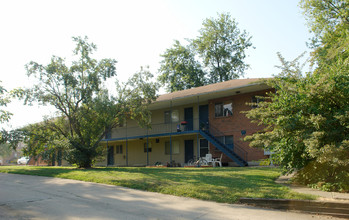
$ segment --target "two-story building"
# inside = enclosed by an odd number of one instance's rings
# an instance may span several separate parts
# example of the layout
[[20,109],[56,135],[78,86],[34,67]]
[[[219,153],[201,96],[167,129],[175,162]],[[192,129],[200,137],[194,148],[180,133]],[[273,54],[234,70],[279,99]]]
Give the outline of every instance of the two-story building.
[[266,158],[262,150],[249,147],[248,143],[242,140],[245,136],[256,132],[262,128],[251,122],[242,111],[246,111],[254,107],[245,103],[257,102],[259,96],[263,96],[272,89],[258,79],[237,79],[228,81],[162,95],[153,103],[149,107],[152,113],[151,120],[151,128],[140,128],[135,120],[127,120],[122,127],[115,128],[101,143],[108,148],[106,160],[97,165],[120,166],[140,166],[173,163],[183,165],[193,158],[204,157],[208,152],[217,158],[223,153],[222,163],[233,165],[246,166],[249,162]]

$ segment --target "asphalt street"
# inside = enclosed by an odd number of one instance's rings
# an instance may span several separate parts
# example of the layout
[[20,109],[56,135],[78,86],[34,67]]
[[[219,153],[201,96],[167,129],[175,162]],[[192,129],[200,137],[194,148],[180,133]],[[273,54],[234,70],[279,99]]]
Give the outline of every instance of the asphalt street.
[[270,220],[317,219],[337,219],[332,217],[264,209],[235,204],[231,205],[161,194],[130,189],[122,187],[55,178],[0,173],[0,220],[14,219],[18,220],[33,219],[37,220],[46,219],[60,220],[81,219],[87,220],[92,219],[120,219],[124,220],[143,219],[175,219],[192,220],[196,219],[201,220],[212,219],[216,220],[237,219],[266,219]]

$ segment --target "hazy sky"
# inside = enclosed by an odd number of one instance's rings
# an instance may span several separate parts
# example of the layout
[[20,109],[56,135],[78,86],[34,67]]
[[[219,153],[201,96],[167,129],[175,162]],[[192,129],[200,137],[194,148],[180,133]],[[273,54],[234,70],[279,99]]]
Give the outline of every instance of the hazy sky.
[[[0,26],[1,30],[0,39],[0,79],[7,90],[19,87],[30,86],[30,81],[23,66],[32,60],[43,64],[48,64],[52,55],[56,55],[70,59],[74,45],[72,41],[72,36],[86,36],[97,45],[98,50],[95,54],[95,58],[113,58],[117,60],[117,71],[119,79],[124,80],[147,64],[155,75],[159,67],[160,55],[173,44],[175,39],[182,41],[186,38],[195,38],[205,18],[216,17],[217,13],[228,12],[239,24],[239,28],[248,32],[252,37],[252,43],[255,48],[247,51],[248,57],[245,62],[252,65],[243,78],[270,77],[280,71],[273,66],[280,65],[276,53],[280,51],[287,60],[291,60],[307,50],[306,43],[310,37],[303,15],[297,5],[297,0],[174,0],[129,0],[125,1],[109,0],[80,0],[41,0],[0,0]],[[40,121],[43,114],[50,114],[50,109],[42,107],[24,107],[20,102],[14,101],[8,108],[14,115],[10,122],[4,127],[16,127]]]

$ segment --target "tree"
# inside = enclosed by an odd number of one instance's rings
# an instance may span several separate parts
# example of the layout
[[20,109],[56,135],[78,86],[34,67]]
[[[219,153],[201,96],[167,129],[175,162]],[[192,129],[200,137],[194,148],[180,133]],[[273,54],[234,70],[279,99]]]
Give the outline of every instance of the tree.
[[315,36],[312,44],[314,49],[312,56],[313,62],[317,64],[315,69],[305,74],[302,73],[301,68],[297,59],[292,62],[287,62],[280,56],[282,73],[265,82],[276,89],[276,93],[269,93],[268,101],[261,103],[259,108],[253,109],[247,113],[247,116],[257,122],[266,126],[264,131],[249,136],[244,140],[251,141],[251,146],[266,148],[276,153],[271,156],[283,167],[285,172],[290,172],[298,169],[296,179],[299,183],[308,184],[327,190],[349,191],[349,99],[349,63],[348,54],[349,44],[347,19],[340,15],[344,11],[348,12],[349,8],[347,1],[337,1],[303,0],[301,4],[307,16]]
[[[2,86],[0,84],[0,106],[7,106],[8,103],[10,103],[10,99],[9,98],[6,94],[7,90]],[[3,109],[0,109],[0,123],[6,122],[9,121],[10,117],[11,117],[12,113]],[[1,84],[1,80],[0,82]]]
[[203,64],[208,69],[209,79],[208,77],[209,83],[216,83],[238,78],[243,75],[244,71],[250,66],[244,63],[245,54],[245,50],[252,46],[251,38],[246,31],[241,32],[237,26],[238,24],[235,20],[231,18],[230,14],[225,14],[223,13],[218,15],[217,19],[212,18],[206,19],[203,23],[203,28],[200,29],[200,34],[197,39],[193,40],[193,43],[199,55],[203,60]]
[[0,157],[5,158],[11,155],[12,151],[12,150],[9,144],[5,143],[1,143],[3,144],[0,144]]
[[168,48],[165,53],[161,55],[164,58],[161,62],[160,73],[163,73],[158,78],[160,82],[167,85],[167,91],[171,92],[188,89],[205,85],[204,73],[199,62],[195,60],[195,54],[190,45],[186,47],[181,45],[178,39],[169,50]]
[[159,81],[165,84],[167,90],[171,92],[229,80],[237,78],[243,75],[244,71],[249,67],[244,61],[245,57],[245,50],[252,46],[251,37],[244,31],[241,32],[237,26],[237,22],[228,14],[219,14],[217,19],[212,18],[204,20],[203,26],[200,30],[200,35],[195,39],[188,39],[189,45],[184,47],[176,40],[172,47],[168,49],[161,55],[163,59],[161,62]]
[[[34,128],[29,129],[29,141],[33,141],[40,148],[51,143],[51,147],[55,144],[61,147],[65,147],[68,162],[75,164],[79,167],[88,168],[92,166],[97,158],[101,155],[102,151],[99,143],[113,128],[121,124],[124,119],[126,114],[131,118],[136,118],[141,125],[144,126],[149,124],[149,112],[146,107],[150,103],[154,100],[157,86],[156,83],[150,82],[152,76],[149,71],[143,69],[137,73],[126,83],[121,85],[116,81],[117,94],[109,93],[107,89],[103,87],[103,82],[110,79],[116,75],[115,68],[116,61],[112,59],[103,59],[98,61],[90,56],[97,47],[92,43],[89,43],[87,38],[75,37],[73,39],[76,43],[74,54],[78,59],[72,62],[71,67],[66,66],[63,58],[53,56],[50,63],[45,66],[32,61],[26,66],[28,75],[36,78],[39,82],[31,88],[24,90],[26,104],[35,101],[42,105],[53,105],[57,110],[57,116],[45,120]],[[34,136],[38,139],[33,140]]]
[[349,2],[345,0],[300,0],[300,6],[303,10],[303,12],[307,19],[309,27],[314,36],[310,45],[314,49],[313,56],[313,61],[317,63],[320,67],[324,65],[334,64],[339,58],[347,59],[349,56],[349,52],[347,49],[349,46],[349,35],[348,31],[349,27]]

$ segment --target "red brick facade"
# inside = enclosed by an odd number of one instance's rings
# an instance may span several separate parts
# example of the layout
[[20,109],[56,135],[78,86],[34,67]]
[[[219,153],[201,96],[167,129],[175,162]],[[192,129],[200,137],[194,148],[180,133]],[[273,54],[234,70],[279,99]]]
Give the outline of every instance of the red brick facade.
[[[209,101],[209,124],[220,131],[225,136],[229,135],[233,135],[235,152],[240,156],[243,157],[244,152],[237,149],[241,148],[247,152],[247,161],[260,160],[268,157],[264,155],[264,151],[262,150],[250,147],[248,142],[243,141],[243,138],[247,135],[252,134],[264,128],[263,127],[251,122],[242,111],[247,111],[251,109],[251,107],[245,103],[252,103],[252,97],[257,95],[263,96],[267,92],[272,90],[265,90],[261,91],[243,94],[233,95],[229,97],[214,99]],[[233,114],[228,116],[219,117],[215,117],[215,104],[221,102],[225,103],[229,102],[233,102]],[[215,150],[216,148],[210,143],[210,151],[214,157],[220,157],[221,153],[219,150]],[[222,162],[231,162],[232,160],[223,154]]]

